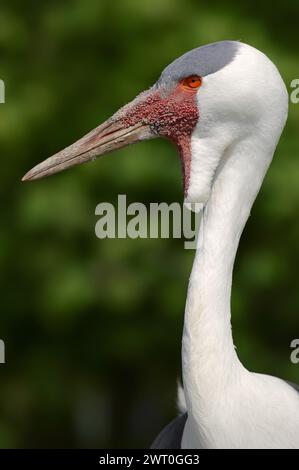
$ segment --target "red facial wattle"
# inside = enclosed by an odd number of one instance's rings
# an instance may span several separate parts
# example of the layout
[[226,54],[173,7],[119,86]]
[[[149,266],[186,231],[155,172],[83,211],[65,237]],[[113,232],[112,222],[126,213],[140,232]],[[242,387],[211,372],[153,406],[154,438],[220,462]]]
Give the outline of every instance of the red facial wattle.
[[195,89],[187,88],[181,83],[170,92],[166,93],[162,90],[155,90],[148,92],[146,99],[142,96],[133,103],[131,109],[127,109],[124,115],[121,119],[122,124],[128,127],[136,124],[140,122],[149,125],[153,133],[167,138],[174,142],[179,150],[181,162],[184,188],[185,195],[187,193],[190,179],[191,153],[191,137],[198,120],[199,116],[198,106],[196,100],[196,96],[197,86]]

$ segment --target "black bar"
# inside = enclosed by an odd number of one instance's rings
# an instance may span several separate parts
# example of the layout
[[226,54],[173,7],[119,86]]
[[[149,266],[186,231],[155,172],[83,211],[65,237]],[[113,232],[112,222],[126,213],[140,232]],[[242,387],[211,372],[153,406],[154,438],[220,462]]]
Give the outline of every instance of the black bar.
[[48,449],[8,450],[2,449],[0,452],[0,468],[7,469],[15,467],[24,468],[28,465],[32,468],[54,468],[58,466],[69,468],[99,468],[108,466],[112,469],[131,468],[146,468],[152,465],[177,465],[181,466],[186,465],[191,466],[196,465],[200,465],[208,467],[212,464],[231,464],[235,462],[239,464],[254,465],[259,465],[263,462],[271,463],[271,459],[275,460],[275,464],[281,463],[285,466],[289,457],[291,462],[296,457],[298,451],[282,450],[146,450],[142,449],[138,450],[115,449],[69,450],[52,450]]

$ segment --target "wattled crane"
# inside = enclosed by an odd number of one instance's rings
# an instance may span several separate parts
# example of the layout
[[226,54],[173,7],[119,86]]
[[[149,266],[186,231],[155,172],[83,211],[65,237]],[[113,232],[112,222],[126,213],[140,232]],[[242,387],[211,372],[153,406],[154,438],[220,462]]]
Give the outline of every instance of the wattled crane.
[[243,43],[231,41],[223,41],[189,51],[166,67],[156,84],[121,109],[103,124],[69,147],[38,165],[25,175],[24,180],[34,180],[60,171],[131,143],[160,136],[172,139],[180,153],[183,178],[185,201],[201,203],[203,208],[198,244],[188,289],[182,343],[182,362],[186,412],[165,428],[152,447],[213,448],[299,448],[299,395],[294,386],[276,377],[249,372],[239,361],[232,339],[230,301],[233,266],[241,234],[272,158],[287,117],[288,95],[282,79],[274,64],[261,52]]

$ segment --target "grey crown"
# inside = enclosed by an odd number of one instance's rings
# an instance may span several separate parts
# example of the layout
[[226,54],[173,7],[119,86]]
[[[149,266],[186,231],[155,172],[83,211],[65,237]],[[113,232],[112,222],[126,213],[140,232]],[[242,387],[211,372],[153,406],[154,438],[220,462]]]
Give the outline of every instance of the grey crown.
[[232,62],[237,53],[241,43],[234,41],[222,41],[199,47],[194,49],[184,54],[170,64],[163,70],[159,79],[156,85],[162,86],[174,81],[178,81],[185,77],[192,75],[198,75],[203,77],[216,72]]

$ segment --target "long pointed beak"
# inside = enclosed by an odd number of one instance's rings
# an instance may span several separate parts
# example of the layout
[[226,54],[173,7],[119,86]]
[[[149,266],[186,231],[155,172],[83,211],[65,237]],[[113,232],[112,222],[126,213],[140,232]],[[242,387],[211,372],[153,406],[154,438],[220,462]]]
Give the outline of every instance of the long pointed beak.
[[134,100],[131,104],[127,105],[113,116],[79,140],[73,144],[39,164],[29,171],[22,179],[22,181],[34,180],[42,178],[64,170],[76,165],[87,162],[94,159],[99,156],[128,145],[139,141],[149,139],[155,136],[150,129],[149,125],[143,123],[140,119],[134,120],[129,125],[126,117],[128,114],[132,117],[132,106],[134,110]]

